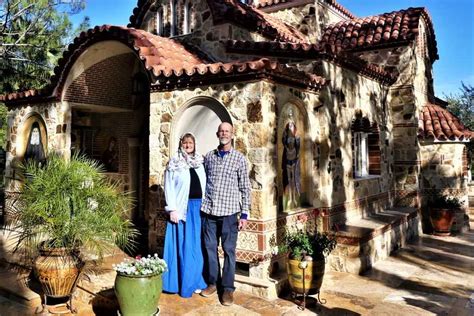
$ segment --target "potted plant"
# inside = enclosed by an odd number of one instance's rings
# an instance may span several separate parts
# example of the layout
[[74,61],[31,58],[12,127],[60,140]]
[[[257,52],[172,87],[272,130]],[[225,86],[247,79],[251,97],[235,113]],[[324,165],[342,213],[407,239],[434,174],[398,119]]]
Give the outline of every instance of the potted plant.
[[429,213],[430,221],[433,227],[434,233],[435,235],[444,236],[449,236],[451,232],[451,228],[455,217],[455,211],[460,208],[464,203],[455,197],[450,197],[445,195],[439,194],[435,194],[429,202]]
[[311,295],[319,293],[320,288],[322,284],[325,268],[325,259],[335,248],[337,243],[335,237],[328,233],[312,232],[308,231],[303,225],[307,220],[307,216],[303,215],[298,218],[296,227],[293,227],[286,230],[278,246],[278,252],[288,253],[287,270],[289,283],[294,293]]
[[153,315],[158,314],[159,310],[157,307],[162,291],[162,274],[167,270],[167,266],[164,260],[159,258],[157,254],[153,256],[141,257],[139,256],[134,259],[127,259],[118,265],[114,265],[114,269],[117,273],[114,287],[116,295],[120,308],[120,312],[122,316],[145,315]]
[[20,189],[19,200],[21,208],[14,216],[10,226],[17,236],[17,241],[15,251],[23,253],[25,258],[31,263],[47,297],[71,297],[83,267],[85,256],[93,256],[99,260],[109,251],[114,250],[116,245],[124,249],[131,247],[137,232],[126,216],[131,204],[129,196],[119,191],[118,185],[108,181],[99,163],[84,156],[74,155],[69,161],[53,153],[43,166],[34,162],[28,162],[23,166],[25,178],[24,184]]

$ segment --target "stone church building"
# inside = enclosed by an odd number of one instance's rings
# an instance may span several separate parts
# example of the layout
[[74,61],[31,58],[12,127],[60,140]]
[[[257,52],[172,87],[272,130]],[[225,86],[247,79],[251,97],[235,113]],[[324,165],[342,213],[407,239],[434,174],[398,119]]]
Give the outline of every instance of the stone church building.
[[[6,186],[6,207],[14,207],[19,182],[18,165],[24,158],[31,130],[39,128],[45,153],[59,152],[68,157],[75,149],[104,162],[111,178],[122,181],[123,189],[133,191],[138,203],[129,215],[145,236],[144,241],[151,252],[162,248],[166,221],[163,188],[165,165],[177,149],[180,134],[189,131],[197,135],[197,150],[204,153],[216,147],[218,142],[215,133],[220,122],[231,122],[235,130],[234,146],[247,157],[252,187],[250,219],[246,230],[239,234],[237,255],[240,287],[264,296],[274,296],[285,257],[272,254],[272,241],[278,241],[285,228],[305,219],[309,229],[337,232],[338,246],[329,259],[331,269],[360,273],[427,229],[424,207],[427,198],[437,192],[445,192],[467,201],[468,166],[466,146],[472,135],[435,95],[433,87],[433,64],[439,57],[432,19],[425,8],[411,8],[361,18],[333,0],[139,0],[127,27],[106,25],[96,27],[81,34],[67,47],[48,88],[10,94],[1,97],[8,107]],[[462,230],[464,212],[456,215],[455,230]]]

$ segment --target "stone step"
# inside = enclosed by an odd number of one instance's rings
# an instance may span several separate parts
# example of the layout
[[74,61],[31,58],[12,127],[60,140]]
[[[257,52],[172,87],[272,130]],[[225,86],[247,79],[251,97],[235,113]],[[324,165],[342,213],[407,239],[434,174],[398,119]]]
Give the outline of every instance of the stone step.
[[39,291],[33,290],[29,287],[35,287],[30,285],[30,271],[17,266],[15,266],[2,262],[0,265],[0,295],[23,305],[30,307],[41,307],[41,302],[42,302]]
[[280,271],[279,273],[274,275],[270,278],[264,279],[236,274],[235,277],[235,286],[237,290],[259,297],[272,300],[278,298],[278,294],[284,289],[287,283],[288,277],[286,271]]
[[417,209],[407,207],[386,210],[360,219],[356,219],[348,221],[342,226],[338,227],[339,229],[336,234],[338,245],[331,255],[328,257],[329,265],[333,270],[358,274],[370,269],[375,262],[385,259],[393,252],[403,247],[409,240],[417,238],[421,232],[421,225]]

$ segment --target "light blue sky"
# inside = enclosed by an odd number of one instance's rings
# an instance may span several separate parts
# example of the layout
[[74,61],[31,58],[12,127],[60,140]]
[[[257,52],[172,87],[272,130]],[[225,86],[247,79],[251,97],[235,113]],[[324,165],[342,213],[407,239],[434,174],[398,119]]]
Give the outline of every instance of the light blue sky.
[[[339,3],[345,6],[354,14],[359,17],[378,14],[413,7],[427,7],[432,17],[440,59],[435,62],[434,67],[435,92],[438,96],[443,98],[445,94],[458,93],[462,81],[467,84],[474,85],[474,0],[387,0],[383,1],[365,0],[339,0]],[[71,18],[76,25],[85,14],[90,17],[92,26],[105,24],[124,25],[128,24],[130,16],[137,2],[136,0],[87,0],[86,10]]]

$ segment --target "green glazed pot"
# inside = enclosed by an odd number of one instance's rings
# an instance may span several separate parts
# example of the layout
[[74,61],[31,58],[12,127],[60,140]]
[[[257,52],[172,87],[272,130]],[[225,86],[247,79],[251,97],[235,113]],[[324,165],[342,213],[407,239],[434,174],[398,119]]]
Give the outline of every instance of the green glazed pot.
[[125,275],[117,273],[114,287],[116,295],[120,308],[120,312],[122,316],[147,316],[154,315],[157,311],[158,304],[162,291],[162,274],[149,275],[143,276],[135,276]]

